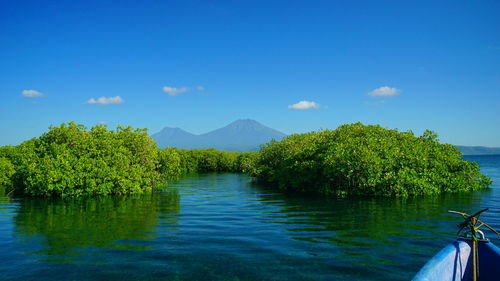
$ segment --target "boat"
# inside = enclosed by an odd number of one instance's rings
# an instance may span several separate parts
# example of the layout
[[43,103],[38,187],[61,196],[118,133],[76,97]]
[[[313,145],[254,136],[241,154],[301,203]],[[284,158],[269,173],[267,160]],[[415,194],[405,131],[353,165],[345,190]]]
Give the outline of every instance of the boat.
[[417,281],[500,281],[500,249],[487,239],[484,234],[479,228],[485,226],[499,236],[499,233],[488,225],[479,219],[481,213],[489,209],[484,209],[472,215],[454,211],[448,211],[459,214],[464,217],[465,221],[459,225],[458,237],[454,242],[448,245],[440,251],[425,264],[415,276],[412,280]]

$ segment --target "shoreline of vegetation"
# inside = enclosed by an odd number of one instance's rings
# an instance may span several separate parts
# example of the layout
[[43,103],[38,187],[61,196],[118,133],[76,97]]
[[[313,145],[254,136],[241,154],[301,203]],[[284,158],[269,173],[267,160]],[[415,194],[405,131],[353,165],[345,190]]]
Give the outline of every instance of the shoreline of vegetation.
[[273,185],[279,189],[343,197],[350,196],[389,197],[402,197],[459,192],[468,192],[488,188],[492,182],[488,177],[480,173],[479,164],[461,159],[462,155],[455,146],[448,144],[441,144],[434,132],[427,130],[420,136],[416,136],[411,132],[401,132],[376,125],[364,125],[360,123],[342,125],[334,130],[327,130],[289,136],[279,142],[273,140],[261,149],[253,175],[262,182]]
[[28,140],[17,146],[0,146],[0,186],[9,194],[44,197],[68,197],[137,194],[151,192],[164,186],[170,180],[178,179],[189,173],[216,172],[230,172],[247,173],[259,181],[283,190],[320,194],[324,196],[345,196],[400,197],[470,191],[486,188],[491,184],[491,180],[480,173],[478,164],[459,159],[463,156],[454,146],[439,143],[437,135],[428,130],[419,138],[411,132],[400,132],[373,125],[364,125],[360,123],[343,125],[336,129],[291,135],[278,142],[272,141],[262,146],[260,152],[229,152],[212,149],[201,149],[189,150],[173,148],[158,149],[155,142],[148,135],[146,130],[120,126],[114,131],[101,124],[90,129],[71,122],[57,127],[52,127],[38,138]]

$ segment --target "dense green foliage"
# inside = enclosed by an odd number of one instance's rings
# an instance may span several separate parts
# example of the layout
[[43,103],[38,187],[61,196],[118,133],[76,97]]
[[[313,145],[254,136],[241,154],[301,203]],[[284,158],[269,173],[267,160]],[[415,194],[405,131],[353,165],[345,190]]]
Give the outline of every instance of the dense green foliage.
[[180,150],[182,155],[182,168],[184,173],[197,172],[244,172],[247,168],[248,159],[256,156],[258,152],[246,152],[242,153],[236,152],[219,151],[214,149],[198,149],[194,150]]
[[183,175],[191,173],[218,172],[248,172],[251,168],[255,159],[257,158],[258,152],[233,152],[221,151],[213,149],[202,149],[188,150],[173,148],[160,149],[159,155],[161,167],[160,170],[168,179],[177,178]]
[[158,151],[155,144],[147,134],[145,130],[128,127],[119,127],[114,131],[109,130],[104,126],[95,126],[88,131],[84,126],[69,122],[58,127],[52,127],[40,137],[27,141],[12,149],[3,149],[3,153],[13,162],[16,168],[14,179],[16,186],[21,186],[24,194],[36,196],[69,196],[92,195],[125,194],[143,193],[151,190],[161,182],[161,176],[158,170]]
[[11,185],[12,183],[10,178],[14,175],[15,171],[14,165],[7,158],[1,157],[0,158],[0,186],[4,186]]
[[168,180],[177,179],[188,173],[211,172],[248,172],[258,152],[241,153],[220,151],[214,149],[196,150],[184,150],[173,148],[158,149],[145,130],[119,126],[115,131],[108,130],[106,126],[96,126],[88,130],[83,126],[72,122],[58,127],[52,127],[40,137],[29,140],[16,147],[8,146],[0,147],[0,186],[7,186],[7,192],[11,192],[13,187],[17,194],[36,196],[68,196],[124,194],[133,194],[151,191]]
[[179,177],[184,174],[184,172],[181,167],[181,154],[178,149],[174,148],[167,148],[158,150],[159,164],[159,170],[163,177],[168,180],[181,178]]
[[160,185],[189,173],[218,172],[238,172],[249,173],[261,181],[273,184],[281,189],[341,196],[359,195],[376,196],[407,196],[478,190],[487,186],[492,182],[479,172],[478,164],[461,160],[461,154],[454,146],[439,143],[436,135],[428,130],[419,138],[411,132],[400,132],[372,125],[366,126],[360,123],[341,126],[334,130],[291,135],[279,142],[273,141],[262,147],[261,152],[230,152],[207,149],[186,150],[174,148],[158,149],[145,130],[119,126],[116,130],[108,130],[106,126],[95,126],[89,130],[72,122],[58,127],[52,127],[40,137],[29,140],[16,147],[0,147],[0,186],[7,187],[7,193],[12,191],[33,196],[69,196],[123,194],[134,194],[152,191]]
[[491,182],[488,178],[480,173],[478,165],[468,161],[460,160],[461,154],[455,146],[439,143],[436,134],[428,130],[418,138],[411,132],[400,132],[373,125],[366,126],[360,123],[341,126],[335,130],[330,130],[292,135],[279,142],[273,141],[262,148],[253,174],[260,180],[273,184],[281,189],[341,196],[359,195],[376,196],[408,196],[477,190],[488,186]]

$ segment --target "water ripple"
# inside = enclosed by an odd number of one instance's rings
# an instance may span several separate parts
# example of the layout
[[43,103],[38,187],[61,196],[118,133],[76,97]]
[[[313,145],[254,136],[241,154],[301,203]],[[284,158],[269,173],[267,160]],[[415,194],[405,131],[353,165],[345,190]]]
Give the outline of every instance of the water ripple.
[[[491,208],[482,218],[494,227],[500,230],[500,159],[493,157],[472,157],[493,180],[493,188],[489,191],[433,197],[405,199],[328,199],[287,194],[254,185],[247,176],[234,174],[212,174],[189,177],[179,181],[158,194],[134,197],[63,200],[18,199],[0,198],[0,260],[8,261],[0,264],[1,280],[159,280],[409,280],[428,258],[453,239],[460,218],[447,212],[450,208],[470,212],[486,207]],[[500,244],[499,237],[490,237],[494,243]]]

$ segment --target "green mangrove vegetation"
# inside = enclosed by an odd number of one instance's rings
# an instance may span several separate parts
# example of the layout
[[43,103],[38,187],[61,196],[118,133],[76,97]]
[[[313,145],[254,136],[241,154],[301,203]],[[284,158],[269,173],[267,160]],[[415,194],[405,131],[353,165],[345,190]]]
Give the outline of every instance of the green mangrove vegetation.
[[63,196],[126,194],[131,194],[149,191],[162,180],[156,168],[158,165],[156,145],[147,134],[145,130],[119,126],[115,131],[109,130],[104,126],[96,126],[88,130],[83,126],[72,122],[58,127],[50,127],[49,131],[38,138],[27,141],[5,153],[17,169],[13,176],[16,188],[21,188],[23,194],[34,196]]
[[427,130],[419,137],[410,132],[401,132],[376,125],[365,125],[358,123],[343,125],[333,130],[291,135],[279,142],[273,141],[262,147],[253,174],[258,180],[271,184],[280,189],[339,196],[361,195],[365,196],[402,197],[478,190],[487,187],[491,184],[491,180],[480,173],[479,166],[475,163],[459,159],[463,156],[453,145],[439,143],[436,134]]
[[0,186],[11,186],[12,184],[11,178],[14,174],[15,173],[15,169],[14,165],[10,162],[10,160],[4,157],[0,157]]
[[247,172],[250,170],[258,155],[258,152],[232,152],[220,151],[213,149],[196,149],[192,150],[179,150],[181,157],[182,174],[196,172]]
[[288,136],[281,141],[272,141],[262,146],[260,152],[229,152],[212,149],[198,149],[190,150],[171,148],[158,149],[156,144],[148,135],[146,130],[119,126],[113,131],[102,125],[89,128],[72,122],[51,128],[39,137],[24,142],[17,146],[0,147],[0,185],[7,192],[30,196],[57,197],[137,194],[154,191],[167,183],[190,173],[219,172],[233,172],[250,174],[257,180],[284,190],[323,194],[327,196],[361,196],[403,197],[478,190],[491,185],[490,179],[480,173],[478,164],[461,160],[462,155],[455,146],[439,143],[436,133],[427,130],[422,136],[416,136],[411,132],[401,132],[374,125],[364,125],[360,123],[343,125],[336,129]]
[[257,158],[258,152],[233,152],[221,151],[213,149],[199,149],[187,150],[168,147],[163,149],[159,149],[159,160],[160,164],[159,171],[163,175],[168,179],[177,179],[187,174],[194,173],[219,172],[224,172],[247,173],[252,169],[253,165]]
[[158,149],[155,142],[148,136],[147,130],[118,126],[116,130],[109,130],[106,126],[100,125],[88,129],[84,126],[72,122],[56,127],[52,127],[38,138],[28,140],[17,146],[0,147],[0,185],[8,193],[14,192],[21,195],[51,197],[139,194],[152,191],[165,185],[166,181],[177,179],[188,173],[209,172],[245,172],[249,170],[258,152],[238,153],[234,152],[218,151],[214,149],[184,150],[173,148]]

